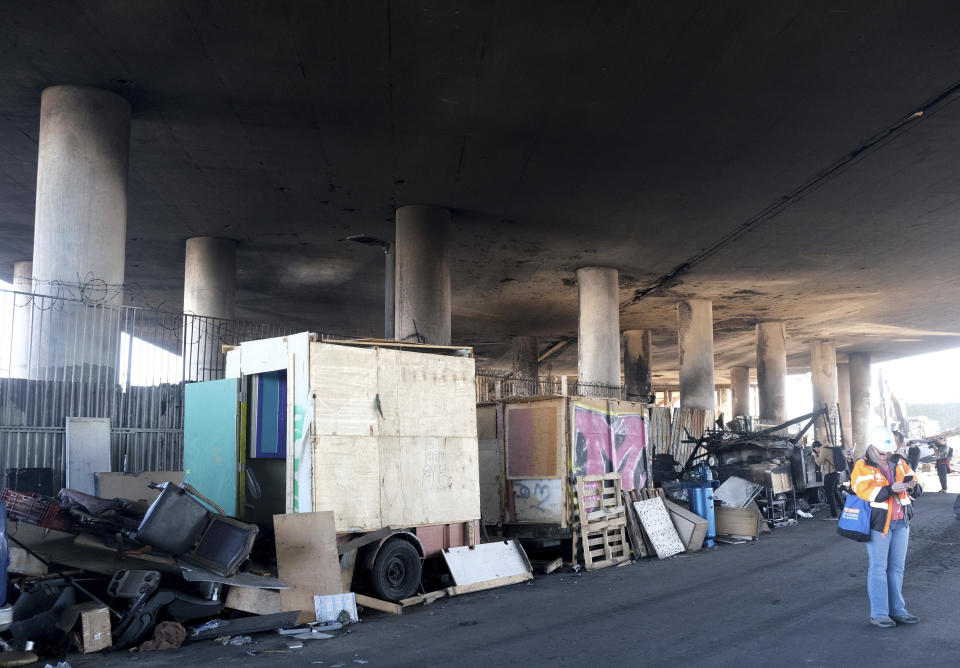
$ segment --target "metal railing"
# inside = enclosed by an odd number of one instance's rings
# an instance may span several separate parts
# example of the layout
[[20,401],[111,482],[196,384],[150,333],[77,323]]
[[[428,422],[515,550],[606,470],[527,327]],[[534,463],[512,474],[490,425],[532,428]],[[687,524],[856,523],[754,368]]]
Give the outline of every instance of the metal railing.
[[220,346],[293,333],[293,329],[263,324],[165,312],[153,309],[86,300],[81,296],[52,296],[0,289],[0,483],[10,468],[51,468],[55,485],[64,485],[65,426],[67,417],[109,418],[111,426],[111,462],[113,471],[178,470],[183,466],[183,382],[223,378],[225,358]]
[[540,376],[536,378],[523,376],[511,372],[489,369],[476,369],[476,390],[477,403],[485,403],[513,397],[534,396],[565,396],[569,395],[589,397],[623,399],[623,388],[619,385],[609,385],[598,383],[583,382],[563,376]]

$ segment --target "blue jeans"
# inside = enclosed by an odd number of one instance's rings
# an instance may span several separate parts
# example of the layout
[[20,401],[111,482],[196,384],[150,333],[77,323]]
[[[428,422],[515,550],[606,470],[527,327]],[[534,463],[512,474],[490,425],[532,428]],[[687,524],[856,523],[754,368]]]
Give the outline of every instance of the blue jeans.
[[904,565],[909,539],[909,529],[904,520],[892,521],[886,537],[879,531],[871,530],[871,538],[866,546],[869,559],[868,580],[868,592],[871,610],[871,617],[902,616],[906,614],[905,604],[901,593],[904,570]]

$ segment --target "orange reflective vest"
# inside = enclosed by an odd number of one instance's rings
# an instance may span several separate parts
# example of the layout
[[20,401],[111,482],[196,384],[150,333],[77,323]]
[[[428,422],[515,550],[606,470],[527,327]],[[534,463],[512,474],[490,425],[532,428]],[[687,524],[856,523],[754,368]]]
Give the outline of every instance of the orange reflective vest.
[[893,493],[889,488],[892,482],[902,482],[907,475],[914,475],[913,471],[904,459],[895,455],[890,455],[897,458],[889,463],[894,472],[895,481],[889,481],[879,468],[868,463],[864,457],[857,460],[851,474],[851,487],[858,497],[869,502],[871,509],[883,510],[886,515],[882,532],[885,536],[889,529],[892,513],[893,496],[897,496],[904,509],[904,515],[908,516],[907,508],[911,505],[912,501],[908,492]]

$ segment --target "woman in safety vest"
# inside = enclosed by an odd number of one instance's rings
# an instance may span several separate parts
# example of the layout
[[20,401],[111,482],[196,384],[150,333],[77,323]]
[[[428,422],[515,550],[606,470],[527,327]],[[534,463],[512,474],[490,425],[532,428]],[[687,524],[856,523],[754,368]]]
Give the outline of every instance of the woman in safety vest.
[[851,487],[858,496],[869,503],[871,508],[871,537],[866,546],[869,560],[868,579],[868,592],[871,610],[870,624],[883,628],[894,627],[897,623],[914,624],[920,619],[906,610],[901,591],[904,571],[904,565],[909,539],[909,522],[913,514],[911,498],[919,497],[921,490],[907,461],[896,454],[896,444],[892,432],[882,425],[871,428],[870,443],[864,457],[857,460],[851,474]]

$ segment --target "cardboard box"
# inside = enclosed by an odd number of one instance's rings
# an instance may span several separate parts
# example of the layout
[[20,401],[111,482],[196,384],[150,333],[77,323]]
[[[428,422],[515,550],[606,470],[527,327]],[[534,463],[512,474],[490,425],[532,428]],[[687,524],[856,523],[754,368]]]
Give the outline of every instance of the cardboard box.
[[701,548],[707,532],[709,522],[691,511],[671,501],[665,501],[665,505],[686,551],[690,552],[697,551]]
[[756,540],[759,536],[761,517],[755,506],[744,508],[736,508],[717,506],[715,510],[715,526],[717,535],[726,535],[742,537]]
[[86,654],[102,650],[112,645],[111,626],[109,611],[104,607],[94,607],[80,612],[81,640],[81,651]]

